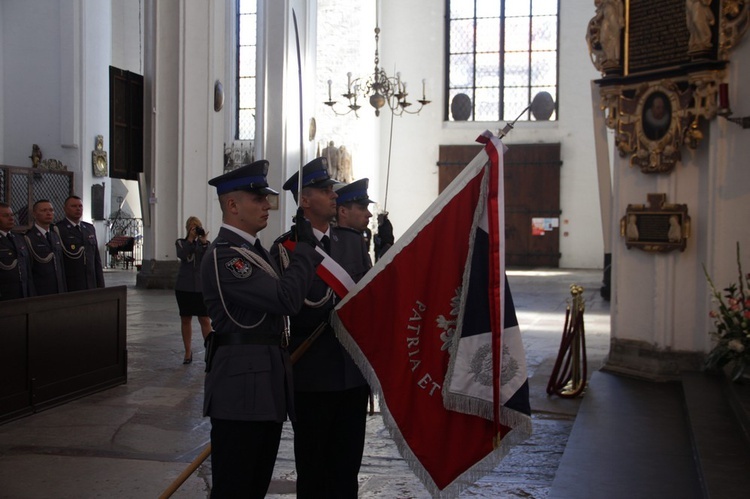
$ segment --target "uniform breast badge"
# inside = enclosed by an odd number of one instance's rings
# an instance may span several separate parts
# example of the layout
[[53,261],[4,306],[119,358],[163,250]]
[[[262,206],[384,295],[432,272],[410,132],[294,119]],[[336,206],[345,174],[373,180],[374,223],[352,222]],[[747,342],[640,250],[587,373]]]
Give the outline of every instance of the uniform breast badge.
[[247,261],[242,258],[237,257],[232,259],[225,264],[226,268],[236,277],[242,279],[249,277],[252,273],[252,269],[251,265]]

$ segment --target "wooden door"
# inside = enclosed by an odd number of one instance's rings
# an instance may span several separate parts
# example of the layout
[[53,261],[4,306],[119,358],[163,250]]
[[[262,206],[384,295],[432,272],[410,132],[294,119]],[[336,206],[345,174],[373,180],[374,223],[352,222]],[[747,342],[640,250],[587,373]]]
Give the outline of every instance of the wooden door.
[[[533,267],[558,267],[560,256],[559,248],[560,198],[560,143],[547,144],[513,144],[505,154],[504,163],[506,234],[506,262],[508,266]],[[479,152],[483,146],[439,146],[439,192],[443,191],[448,185]]]

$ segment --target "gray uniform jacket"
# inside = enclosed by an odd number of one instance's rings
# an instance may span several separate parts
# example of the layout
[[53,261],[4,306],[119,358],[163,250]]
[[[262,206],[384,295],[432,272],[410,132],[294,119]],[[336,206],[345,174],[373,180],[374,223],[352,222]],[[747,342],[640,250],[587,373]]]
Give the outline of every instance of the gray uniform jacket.
[[63,250],[60,238],[54,230],[49,230],[52,242],[51,246],[45,236],[35,225],[25,233],[26,242],[30,255],[31,265],[34,284],[37,295],[44,295],[62,293],[67,291],[63,260]]
[[35,295],[30,263],[30,258],[24,237],[9,232],[4,236],[0,233],[0,300],[8,300],[28,297]]
[[175,244],[176,248],[176,252],[180,262],[175,286],[175,290],[193,292],[202,292],[201,277],[201,262],[210,242],[204,245],[197,238],[191,243],[186,239],[182,238],[176,240]]
[[306,243],[296,254],[283,278],[275,265],[276,278],[231,247],[241,247],[258,256],[257,249],[239,235],[223,227],[203,259],[201,267],[204,300],[216,334],[277,335],[280,343],[274,345],[252,344],[219,346],[213,359],[211,371],[206,374],[204,396],[204,416],[230,420],[283,422],[288,414],[293,417],[291,365],[288,352],[280,344],[284,326],[283,316],[297,313],[312,282],[316,267],[323,258]]
[[[327,299],[330,289],[324,281],[316,276],[303,309],[295,316],[290,317],[291,335],[290,350],[294,351],[322,322],[328,323],[326,330],[320,335],[294,366],[294,382],[296,391],[340,391],[366,385],[366,381],[348,353],[339,342],[330,324],[330,315],[338,300],[334,293]],[[352,229],[337,227],[331,227],[331,256],[352,278],[355,282],[359,281],[372,266],[362,233]],[[278,239],[270,251],[276,260],[283,250],[279,250],[279,244],[291,236],[288,232]]]
[[95,229],[93,225],[83,221],[79,222],[80,232],[68,219],[63,219],[54,226],[61,239],[63,250],[63,258],[67,290],[72,291],[100,288],[105,287],[102,265]]

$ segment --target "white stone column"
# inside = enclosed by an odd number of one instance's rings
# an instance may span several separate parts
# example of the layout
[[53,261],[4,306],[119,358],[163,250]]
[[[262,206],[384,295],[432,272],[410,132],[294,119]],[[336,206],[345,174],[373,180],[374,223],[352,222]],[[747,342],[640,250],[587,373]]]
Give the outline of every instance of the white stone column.
[[[144,174],[149,203],[143,219],[149,223],[145,228],[143,266],[137,281],[139,287],[172,287],[178,262],[175,253],[175,239],[184,236],[184,223],[188,216],[197,216],[207,225],[213,217],[215,195],[207,184],[207,180],[221,172],[223,155],[223,115],[214,111],[214,82],[225,78],[226,37],[224,33],[226,21],[225,1],[194,2],[187,0],[148,1],[145,10],[146,19],[144,86],[146,156]],[[208,230],[214,235],[219,229],[207,226]]]

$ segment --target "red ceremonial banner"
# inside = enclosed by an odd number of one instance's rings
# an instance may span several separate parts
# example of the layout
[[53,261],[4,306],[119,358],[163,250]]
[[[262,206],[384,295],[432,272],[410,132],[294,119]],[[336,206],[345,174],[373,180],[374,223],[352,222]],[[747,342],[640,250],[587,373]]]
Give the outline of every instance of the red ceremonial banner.
[[[514,444],[528,437],[531,420],[523,421],[513,438],[503,440],[514,429],[487,418],[447,409],[443,400],[443,388],[449,363],[450,330],[454,328],[467,275],[466,267],[479,203],[486,202],[486,192],[492,165],[484,167],[488,156],[483,151],[414,225],[347,296],[334,313],[334,325],[340,339],[362,370],[375,392],[379,394],[385,422],[406,461],[434,496],[453,496],[493,468]],[[480,201],[484,183],[485,200]]]

